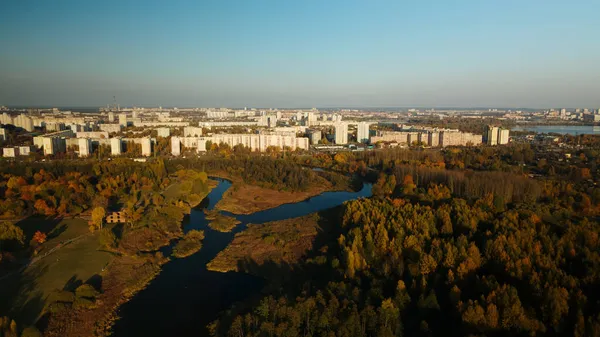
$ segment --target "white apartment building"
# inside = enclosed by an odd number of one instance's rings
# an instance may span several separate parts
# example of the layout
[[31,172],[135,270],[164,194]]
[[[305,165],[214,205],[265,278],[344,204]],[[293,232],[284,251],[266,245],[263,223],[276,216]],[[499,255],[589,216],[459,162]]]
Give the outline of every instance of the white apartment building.
[[127,115],[123,113],[118,115],[119,119],[119,124],[123,126],[123,127],[127,127]]
[[322,138],[322,134],[321,130],[311,130],[307,131],[307,134],[311,144],[314,145],[318,144],[319,142]]
[[13,125],[13,120],[12,116],[5,112],[0,116],[0,124],[8,125],[7,124]]
[[207,118],[213,118],[222,119],[232,117],[236,116],[233,114],[235,113],[230,113],[229,111],[225,110],[210,110],[206,112],[207,116]]
[[13,119],[13,125],[25,129],[25,130],[30,132],[34,130],[33,120],[29,117],[28,117],[23,114],[19,115]]
[[185,126],[183,131],[184,137],[198,137],[202,136],[202,127]]
[[92,140],[88,138],[78,138],[79,152],[79,157],[87,157],[91,154],[92,150]]
[[357,142],[362,143],[366,143],[369,141],[370,137],[370,132],[369,130],[370,124],[365,122],[359,122],[357,128]]
[[31,152],[31,146],[20,146],[18,147],[19,155],[24,156],[28,156]]
[[486,144],[494,146],[497,145],[504,145],[509,143],[509,136],[510,130],[492,126],[487,126],[486,131]]
[[242,145],[253,151],[257,151],[264,152],[270,145],[282,149],[286,146],[292,150],[299,149],[309,150],[309,139],[305,137],[297,137],[293,135],[259,134],[216,134],[210,137],[171,137],[171,153],[175,156],[181,155],[181,145],[187,148],[194,148],[199,152],[207,151],[206,144],[209,140],[214,144],[227,144],[232,148],[238,145]]
[[151,139],[147,137],[143,138],[142,138],[140,142],[141,143],[142,155],[145,156],[151,156],[152,152],[152,150]]
[[109,135],[107,131],[91,131],[87,132],[76,132],[76,138],[109,138]]
[[100,124],[99,126],[100,130],[109,133],[117,133],[121,131],[122,129],[122,125],[120,124]]
[[19,155],[19,148],[17,147],[7,147],[3,148],[3,156],[9,158],[13,158]]
[[170,136],[170,129],[165,127],[161,127],[163,128],[156,128],[157,134],[158,137],[162,137],[165,138]]
[[122,142],[120,138],[111,138],[110,141],[111,151],[111,155],[116,156],[121,155],[122,153]]
[[71,137],[75,134],[70,130],[64,130],[39,136],[33,137],[34,144],[39,148],[43,149],[44,155],[52,155],[56,153],[66,152],[66,137]]
[[342,144],[347,144],[348,142],[348,126],[346,123],[338,122],[335,126],[335,143],[339,145]]

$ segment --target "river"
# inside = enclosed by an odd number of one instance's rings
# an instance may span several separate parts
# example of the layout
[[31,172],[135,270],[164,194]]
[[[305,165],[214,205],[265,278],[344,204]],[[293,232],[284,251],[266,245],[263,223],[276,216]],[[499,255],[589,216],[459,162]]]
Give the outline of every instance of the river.
[[513,131],[532,131],[538,133],[545,133],[568,134],[572,135],[591,134],[600,134],[600,127],[594,126],[572,125],[536,125],[532,126],[518,126],[511,129]]
[[206,325],[218,318],[219,313],[230,308],[232,304],[259,292],[264,284],[264,280],[244,273],[233,272],[223,273],[206,270],[206,264],[210,261],[231,242],[235,234],[244,230],[249,223],[261,223],[297,217],[334,207],[346,201],[371,195],[371,184],[365,184],[359,192],[328,192],[294,204],[285,204],[278,207],[246,215],[234,215],[227,212],[222,213],[235,217],[242,222],[230,233],[221,233],[210,228],[203,212],[205,208],[212,209],[231,185],[230,181],[220,180],[218,186],[213,189],[198,207],[194,208],[189,217],[183,222],[185,232],[194,229],[204,230],[205,234],[202,250],[186,258],[173,260],[164,265],[162,271],[149,285],[121,307],[118,313],[121,318],[113,326],[113,336],[121,337],[134,336],[176,336],[180,337],[193,336],[208,336]]

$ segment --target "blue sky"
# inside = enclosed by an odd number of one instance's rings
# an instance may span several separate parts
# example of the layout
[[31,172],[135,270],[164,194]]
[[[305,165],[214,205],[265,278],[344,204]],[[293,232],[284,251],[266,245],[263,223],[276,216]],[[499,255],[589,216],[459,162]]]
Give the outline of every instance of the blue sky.
[[435,0],[413,1],[292,0],[264,1],[129,1],[5,0],[0,2],[0,105],[99,106],[111,103],[114,94],[122,105],[153,106],[245,106],[278,107],[379,106],[600,107],[600,1],[509,0],[499,1]]

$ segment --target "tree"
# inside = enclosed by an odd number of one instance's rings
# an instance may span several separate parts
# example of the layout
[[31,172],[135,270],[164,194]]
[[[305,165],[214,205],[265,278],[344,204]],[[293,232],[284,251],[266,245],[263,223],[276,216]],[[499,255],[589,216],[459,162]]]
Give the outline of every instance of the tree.
[[11,248],[10,245],[12,244],[23,245],[25,237],[21,228],[9,222],[0,222],[0,250],[7,248]]
[[46,234],[38,230],[39,231],[36,231],[32,239],[32,240],[38,244],[42,244],[42,243],[46,242],[47,236]]
[[102,225],[106,214],[105,209],[102,207],[95,207],[93,210],[91,215],[91,219],[89,223],[90,231],[94,232],[95,231],[101,229],[102,229]]

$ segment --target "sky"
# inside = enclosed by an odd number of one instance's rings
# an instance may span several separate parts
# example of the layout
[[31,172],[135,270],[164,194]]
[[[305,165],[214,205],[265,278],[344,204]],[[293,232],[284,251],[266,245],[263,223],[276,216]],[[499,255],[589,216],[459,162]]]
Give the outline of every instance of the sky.
[[113,103],[113,95],[122,106],[232,107],[484,107],[577,107],[600,108],[600,0],[508,0],[423,0],[419,1],[339,0],[271,0],[160,1],[2,0],[0,4],[0,105],[23,106],[62,106],[95,107]]

